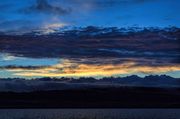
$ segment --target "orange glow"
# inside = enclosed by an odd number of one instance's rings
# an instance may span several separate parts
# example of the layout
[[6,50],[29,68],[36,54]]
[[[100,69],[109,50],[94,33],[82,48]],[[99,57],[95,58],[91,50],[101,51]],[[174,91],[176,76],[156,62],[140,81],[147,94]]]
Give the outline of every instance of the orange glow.
[[81,64],[72,62],[69,60],[64,60],[61,64],[57,64],[49,67],[40,68],[36,69],[24,69],[18,68],[12,69],[8,69],[9,72],[10,70],[13,74],[14,75],[19,76],[34,77],[32,76],[51,77],[90,77],[103,76],[101,77],[108,76],[118,75],[127,74],[139,73],[150,74],[154,74],[163,73],[171,71],[180,71],[180,65],[162,66],[140,66],[135,63],[137,62],[130,61],[119,64],[105,64],[101,65],[89,64]]

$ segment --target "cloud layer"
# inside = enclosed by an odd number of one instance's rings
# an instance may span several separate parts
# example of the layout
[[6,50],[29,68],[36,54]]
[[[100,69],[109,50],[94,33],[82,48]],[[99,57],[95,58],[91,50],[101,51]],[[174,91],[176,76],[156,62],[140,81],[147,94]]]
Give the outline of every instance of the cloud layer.
[[[179,72],[180,55],[179,36],[180,32],[179,28],[180,26],[179,22],[180,16],[178,12],[180,7],[179,0],[111,0],[28,0],[1,0],[0,5],[0,73],[0,77],[5,77],[9,76],[14,77],[33,77],[50,76],[54,77],[59,76],[92,76],[96,77],[100,76],[121,76],[135,74],[133,73],[143,76],[147,74],[159,74],[164,73],[176,77],[180,77]],[[176,26],[171,28],[163,28],[169,26]]]
[[10,55],[2,57],[5,59],[20,57],[32,58],[36,59],[51,58],[55,58],[60,60],[54,64],[46,64],[38,66],[33,65],[22,65],[24,64],[12,65],[6,63],[6,65],[1,65],[1,70],[5,70],[12,73],[14,76],[29,77],[42,77],[46,76],[53,77],[80,77],[84,76],[88,77],[90,76],[94,77],[113,76],[129,75],[136,74],[146,75],[153,74],[164,74],[178,72],[174,74],[173,73],[174,77],[178,77],[177,73],[180,71],[179,58],[180,54],[179,53],[179,29],[177,28],[158,29],[152,28],[147,29],[142,29],[138,31],[138,28],[125,29],[111,28],[88,27],[86,28],[65,31],[48,35],[35,35],[30,34],[15,36],[1,35],[0,45],[0,49],[3,53],[7,53]]

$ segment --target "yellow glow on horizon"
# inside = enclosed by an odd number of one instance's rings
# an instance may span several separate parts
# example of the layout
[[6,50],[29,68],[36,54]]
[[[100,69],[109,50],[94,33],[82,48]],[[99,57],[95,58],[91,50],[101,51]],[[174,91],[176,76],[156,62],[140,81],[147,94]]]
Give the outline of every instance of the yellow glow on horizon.
[[13,73],[13,75],[19,76],[32,77],[36,76],[45,77],[88,77],[105,76],[109,76],[126,74],[141,73],[149,74],[153,74],[164,73],[172,71],[180,71],[180,65],[162,66],[140,66],[135,63],[137,62],[130,61],[119,64],[103,64],[99,65],[91,64],[81,64],[72,62],[69,60],[64,60],[62,63],[47,67],[44,67],[36,69],[24,69],[20,68],[8,69],[7,70]]

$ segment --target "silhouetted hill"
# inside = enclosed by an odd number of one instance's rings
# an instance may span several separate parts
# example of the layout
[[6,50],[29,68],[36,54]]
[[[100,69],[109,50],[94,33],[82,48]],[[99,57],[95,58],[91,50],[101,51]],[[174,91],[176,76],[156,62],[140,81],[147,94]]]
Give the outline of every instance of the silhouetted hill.
[[114,78],[112,77],[99,79],[89,78],[81,78],[77,79],[69,78],[49,78],[49,77],[30,80],[17,78],[11,79],[12,78],[4,79],[0,79],[0,108],[180,108],[180,78],[173,78],[169,76],[163,75],[152,75],[141,78],[135,75],[131,76]]
[[118,87],[114,88],[110,87],[98,88],[99,87],[94,88],[90,87],[92,88],[80,89],[70,89],[55,91],[46,91],[24,92],[19,93],[15,92],[0,92],[0,108],[55,108],[179,108],[180,106],[180,89],[178,88],[163,88],[141,87]]

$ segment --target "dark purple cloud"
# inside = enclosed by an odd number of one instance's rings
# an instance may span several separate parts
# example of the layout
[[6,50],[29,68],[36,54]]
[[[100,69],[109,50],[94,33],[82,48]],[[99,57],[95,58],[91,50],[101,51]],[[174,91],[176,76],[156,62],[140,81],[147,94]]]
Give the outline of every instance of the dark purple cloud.
[[58,33],[47,35],[35,35],[29,34],[16,36],[4,35],[0,35],[0,49],[2,53],[11,53],[12,55],[19,56],[35,58],[46,58],[44,57],[59,58],[70,59],[75,62],[90,64],[104,64],[108,63],[113,64],[120,63],[124,61],[132,60],[136,60],[137,64],[142,65],[149,65],[153,66],[162,65],[167,65],[178,64],[180,55],[179,53],[180,49],[179,42],[179,37],[180,31],[178,28],[162,29],[155,29],[151,28],[138,31],[138,32],[133,29],[128,29],[106,28],[88,27],[83,29],[75,30],[70,30]]

